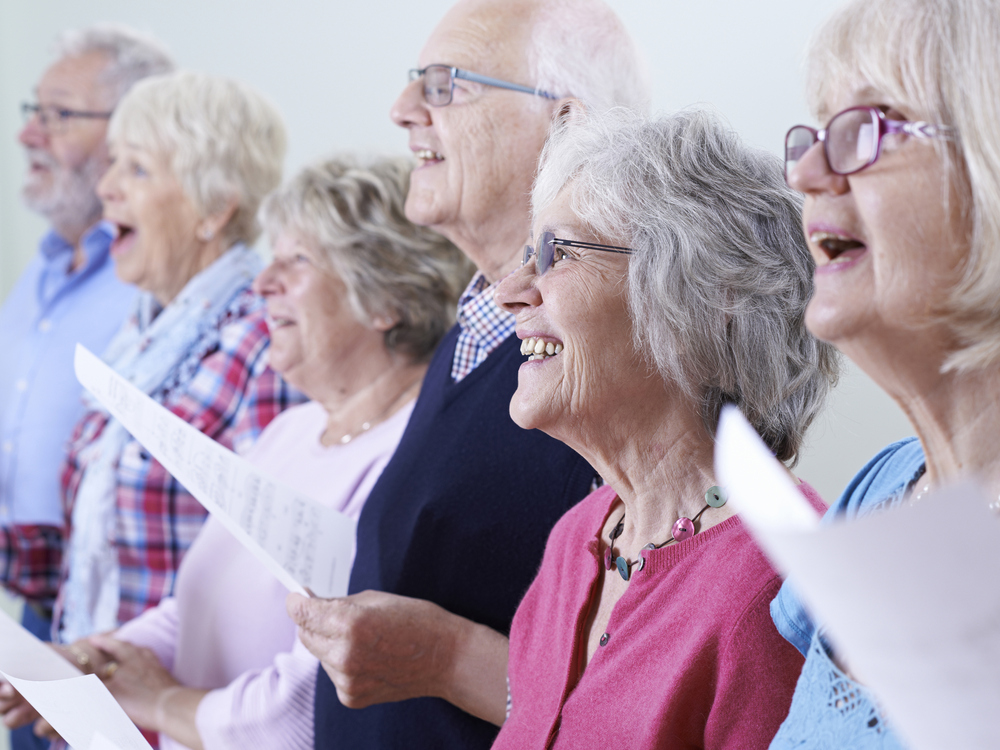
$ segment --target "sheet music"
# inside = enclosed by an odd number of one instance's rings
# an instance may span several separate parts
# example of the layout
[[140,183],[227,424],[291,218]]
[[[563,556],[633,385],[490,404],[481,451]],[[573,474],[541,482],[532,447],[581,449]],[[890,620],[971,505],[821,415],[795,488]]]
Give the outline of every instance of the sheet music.
[[729,406],[721,417],[716,443],[716,472],[741,518],[779,570],[783,570],[854,674],[876,693],[892,726],[914,750],[1000,748],[1000,723],[995,712],[1000,704],[1000,530],[1000,520],[988,509],[989,501],[983,492],[969,482],[928,493],[920,502],[846,522],[818,525],[814,511],[741,414]]
[[328,598],[346,595],[355,539],[355,520],[297,492],[257,470],[254,466],[197,430],[140,391],[82,346],[77,344],[75,366],[78,379],[131,434],[291,591]]
[[9,681],[73,748],[92,748],[96,734],[101,734],[119,750],[151,750],[150,746],[104,685],[96,675],[85,675],[6,614],[0,611],[0,676]]

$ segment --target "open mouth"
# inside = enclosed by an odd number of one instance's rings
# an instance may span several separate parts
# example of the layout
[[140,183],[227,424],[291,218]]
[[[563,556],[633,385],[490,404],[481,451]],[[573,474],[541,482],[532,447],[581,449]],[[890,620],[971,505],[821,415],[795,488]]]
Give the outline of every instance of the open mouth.
[[827,265],[834,265],[840,263],[845,263],[855,260],[867,251],[866,245],[853,238],[824,231],[817,231],[810,234],[810,241],[821,249],[827,257]]
[[414,154],[420,166],[436,163],[443,162],[445,158],[442,154],[429,149],[421,149],[414,152]]
[[292,319],[283,317],[273,317],[267,314],[266,321],[269,331],[277,330],[289,326],[294,325],[294,321]]
[[522,355],[528,355],[528,361],[540,360],[549,358],[560,354],[564,348],[561,342],[546,341],[540,337],[530,337],[522,340],[520,351]]
[[111,247],[112,254],[119,254],[127,250],[134,241],[136,234],[132,226],[116,223],[114,225],[117,231],[116,236],[113,241]]

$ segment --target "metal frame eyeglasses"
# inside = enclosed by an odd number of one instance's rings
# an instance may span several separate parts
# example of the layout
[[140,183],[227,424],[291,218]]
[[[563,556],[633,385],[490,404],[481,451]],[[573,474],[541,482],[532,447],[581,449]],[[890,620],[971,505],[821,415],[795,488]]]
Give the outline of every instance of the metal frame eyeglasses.
[[410,69],[409,80],[414,81],[423,77],[423,94],[426,102],[431,106],[442,107],[451,103],[453,98],[454,82],[455,78],[486,85],[539,96],[553,100],[559,97],[546,91],[486,76],[455,67],[441,64],[431,64],[422,69]]
[[553,265],[555,261],[555,246],[561,246],[583,248],[628,255],[634,254],[634,250],[629,248],[557,238],[550,232],[543,232],[538,239],[539,252],[531,245],[525,245],[521,266],[527,265],[534,256],[536,267],[535,271],[538,276],[544,275]]
[[73,118],[88,119],[108,119],[112,116],[113,112],[102,112],[74,110],[53,105],[43,105],[24,102],[21,106],[22,115],[26,124],[33,117],[37,116],[41,126],[47,133],[62,132]]
[[890,120],[880,109],[870,106],[858,106],[843,110],[832,117],[826,128],[820,130],[804,125],[796,125],[789,129],[785,138],[785,177],[786,181],[803,156],[817,142],[822,142],[825,158],[832,173],[844,176],[854,174],[874,164],[881,154],[882,142],[886,135],[901,133],[918,138],[939,138],[952,139],[955,130],[948,126],[936,125],[921,121]]

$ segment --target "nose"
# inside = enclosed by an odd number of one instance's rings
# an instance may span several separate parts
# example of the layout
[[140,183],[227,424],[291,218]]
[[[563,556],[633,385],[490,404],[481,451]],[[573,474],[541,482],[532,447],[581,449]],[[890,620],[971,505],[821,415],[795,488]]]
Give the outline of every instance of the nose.
[[254,292],[265,299],[279,291],[278,272],[278,260],[274,259],[267,267],[262,270],[254,280],[253,285]]
[[118,174],[119,169],[117,161],[112,161],[103,175],[100,179],[97,186],[97,194],[106,209],[109,204],[121,199]]
[[430,124],[431,120],[429,109],[423,94],[423,82],[422,77],[408,83],[391,107],[390,117],[395,124],[401,127],[406,128],[419,125],[426,126]]
[[830,168],[824,150],[823,142],[816,141],[806,152],[791,170],[788,175],[788,183],[791,188],[806,194],[828,193],[833,194],[842,194],[848,191],[850,187],[847,177],[834,173]]
[[520,311],[541,305],[542,301],[542,296],[537,287],[534,262],[531,261],[512,272],[500,281],[494,294],[495,301],[506,311],[515,315]]
[[18,135],[18,140],[22,145],[32,148],[39,148],[45,146],[48,140],[48,135],[40,120],[38,113],[34,113],[25,123]]

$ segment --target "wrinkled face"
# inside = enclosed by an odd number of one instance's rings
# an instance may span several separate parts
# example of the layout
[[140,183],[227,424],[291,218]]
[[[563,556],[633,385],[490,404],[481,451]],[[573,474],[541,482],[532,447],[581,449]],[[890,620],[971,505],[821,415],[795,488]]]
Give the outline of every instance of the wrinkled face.
[[[522,341],[522,352],[533,352],[519,369],[518,386],[509,408],[513,420],[524,429],[538,428],[571,444],[585,426],[594,427],[610,419],[624,400],[642,404],[641,390],[651,383],[662,393],[662,379],[648,377],[633,344],[632,326],[627,309],[628,256],[596,250],[556,246],[555,262],[543,276],[537,277],[533,261],[506,277],[497,288],[496,299],[506,310],[516,315],[516,334]],[[548,230],[559,238],[606,244],[620,244],[595,236],[583,227],[570,207],[570,189],[565,187],[556,200],[539,214],[533,228],[533,238]]]
[[273,262],[255,279],[254,290],[265,298],[271,343],[269,354],[270,366],[296,387],[315,399],[337,379],[331,373],[341,374],[352,369],[352,360],[364,357],[371,347],[384,347],[384,334],[372,325],[367,325],[358,320],[348,299],[347,288],[340,276],[328,268],[317,251],[292,233],[284,232],[273,243]]
[[164,305],[174,298],[200,268],[202,243],[196,234],[202,217],[174,174],[167,155],[152,152],[124,142],[113,142],[110,147],[112,163],[97,187],[104,206],[104,218],[118,227],[118,235],[110,248],[119,278],[152,293]]
[[[100,204],[95,191],[97,183],[107,166],[107,150],[105,144],[107,121],[103,119],[72,118],[54,132],[47,131],[36,116],[29,120],[19,134],[19,140],[25,149],[29,165],[22,192],[26,205],[55,223],[88,224],[100,216]],[[107,57],[100,53],[88,53],[78,57],[65,58],[52,65],[41,78],[36,91],[38,104],[80,111],[106,112],[114,106],[114,95],[99,79],[109,63]]]
[[[554,105],[539,97],[456,79],[451,105],[433,108],[424,101],[421,80],[410,83],[402,92],[390,111],[394,122],[409,131],[410,147],[419,162],[412,174],[406,206],[407,217],[415,223],[435,228],[462,248],[482,270],[499,264],[501,259],[477,257],[480,248],[500,235],[514,235],[506,262],[514,260],[519,242],[528,232],[529,196],[537,161],[549,127]],[[517,83],[531,84],[524,59],[530,20],[514,16],[516,9],[500,3],[465,3],[455,6],[433,32],[420,55],[418,68],[441,63]]]
[[[889,342],[913,342],[912,331],[921,329],[927,341],[934,314],[945,306],[969,253],[969,226],[961,215],[961,189],[948,182],[944,160],[931,141],[899,134],[885,136],[879,161],[862,171],[846,177],[831,173],[819,144],[815,144],[789,176],[791,186],[806,194],[803,216],[806,238],[816,263],[815,290],[807,310],[807,326],[818,337],[838,345],[853,357],[862,352],[851,348],[861,344],[873,353]],[[835,92],[825,104],[824,120],[850,106],[863,105],[881,107],[891,120],[927,120],[927,116],[868,89]],[[938,346],[949,347],[948,335],[940,326],[934,336]]]

